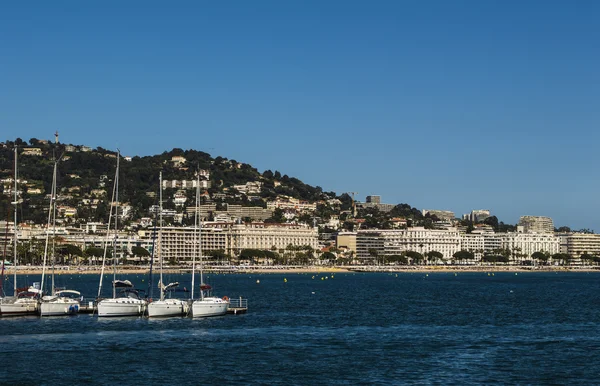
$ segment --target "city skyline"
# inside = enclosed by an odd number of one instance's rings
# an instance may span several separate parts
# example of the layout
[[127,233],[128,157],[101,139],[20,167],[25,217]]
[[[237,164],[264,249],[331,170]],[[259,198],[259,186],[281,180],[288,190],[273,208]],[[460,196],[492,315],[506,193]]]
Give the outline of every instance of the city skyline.
[[360,198],[380,194],[384,203],[406,203],[418,208],[452,210],[457,216],[475,209],[488,209],[502,221],[515,225],[523,215],[550,216],[556,225],[599,230],[597,193],[600,187],[592,155],[599,138],[599,53],[593,49],[600,36],[597,18],[600,8],[595,2],[496,3],[386,2],[370,5],[358,2],[264,3],[211,4],[184,2],[175,7],[155,2],[137,4],[49,4],[37,1],[34,7],[18,4],[0,4],[0,33],[10,38],[0,42],[4,72],[0,72],[1,140],[51,139],[55,129],[61,133],[61,142],[122,150],[125,155],[150,155],[176,148],[199,150],[249,164],[260,170],[275,170],[335,193],[357,191]]

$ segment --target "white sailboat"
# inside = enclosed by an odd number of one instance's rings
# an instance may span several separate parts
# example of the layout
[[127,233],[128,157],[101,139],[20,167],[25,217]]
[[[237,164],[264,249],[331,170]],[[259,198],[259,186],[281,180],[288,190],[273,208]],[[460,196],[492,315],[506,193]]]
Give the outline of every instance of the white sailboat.
[[13,254],[14,282],[14,296],[3,298],[0,304],[0,315],[5,316],[14,316],[33,315],[37,314],[39,307],[38,297],[40,293],[38,289],[34,288],[26,289],[19,289],[17,286],[17,276],[18,258],[17,247],[18,237],[17,233],[18,229],[17,221],[18,191],[17,183],[18,179],[17,156],[17,148],[15,145],[14,154],[14,203],[14,231]]
[[[113,291],[112,298],[99,300],[97,304],[98,317],[123,316],[142,316],[146,310],[147,302],[139,296],[139,293],[133,288],[133,284],[128,280],[116,280],[117,257],[115,245],[118,235],[118,189],[120,152],[117,152],[117,163],[111,203],[115,203],[113,250],[113,280],[112,285]],[[110,227],[113,215],[112,204],[111,206],[106,241],[104,249],[103,261],[98,292],[98,299],[100,299],[109,239],[110,235]],[[117,295],[117,288],[121,290]]]
[[161,317],[182,316],[188,313],[189,305],[187,301],[180,299],[171,298],[165,299],[165,294],[169,291],[176,288],[179,284],[178,282],[169,284],[165,286],[163,284],[163,266],[162,243],[162,201],[162,172],[161,170],[159,180],[160,191],[159,196],[159,240],[160,262],[160,278],[159,283],[160,295],[160,299],[149,303],[147,309],[149,317]]
[[57,184],[57,169],[58,161],[56,160],[54,164],[53,177],[51,192],[50,205],[47,228],[44,256],[41,286],[42,293],[44,288],[44,282],[45,272],[49,242],[50,226],[52,222],[52,273],[51,290],[50,295],[42,296],[40,303],[39,310],[41,316],[52,316],[71,315],[79,312],[80,302],[80,292],[73,290],[68,290],[56,291],[54,273],[55,259],[56,214]]
[[211,287],[203,283],[203,265],[201,241],[201,222],[199,206],[200,199],[199,188],[200,185],[198,180],[197,188],[196,215],[195,223],[197,231],[197,252],[199,256],[200,274],[200,299],[196,300],[193,300],[194,292],[195,260],[195,256],[193,261],[192,274],[192,318],[201,317],[220,316],[226,314],[229,306],[229,300],[226,296],[222,298],[210,296]]

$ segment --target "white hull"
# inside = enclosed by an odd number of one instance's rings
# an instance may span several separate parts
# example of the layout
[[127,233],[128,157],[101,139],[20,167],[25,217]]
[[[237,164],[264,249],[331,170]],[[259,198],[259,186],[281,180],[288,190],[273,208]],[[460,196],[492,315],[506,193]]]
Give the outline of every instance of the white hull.
[[3,303],[0,306],[0,314],[3,316],[13,316],[34,315],[38,313],[39,305],[38,301],[35,299],[19,299],[15,301],[11,301],[10,299],[3,299]]
[[143,315],[146,309],[146,300],[127,298],[117,298],[115,299],[107,299],[101,300],[98,304],[97,309],[99,317],[124,316],[139,316]]
[[189,305],[186,301],[178,299],[167,299],[165,300],[159,300],[148,304],[147,311],[149,317],[163,317],[178,316],[182,316],[187,314],[189,310]]
[[59,297],[48,301],[43,300],[40,306],[40,316],[55,316],[70,315],[78,313],[80,304],[79,301],[72,299],[63,297]]
[[217,316],[226,315],[229,303],[222,299],[214,297],[210,298],[205,298],[201,300],[197,300],[192,303],[192,317],[204,317]]

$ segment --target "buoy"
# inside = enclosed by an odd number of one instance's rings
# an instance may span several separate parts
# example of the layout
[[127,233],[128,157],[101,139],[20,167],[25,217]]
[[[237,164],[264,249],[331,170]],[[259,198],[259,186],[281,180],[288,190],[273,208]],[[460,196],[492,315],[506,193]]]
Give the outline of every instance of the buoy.
[[314,295],[315,293],[313,290],[312,294]]
[[515,275],[518,275],[518,273],[515,273]]
[[457,276],[457,273],[454,273],[454,276]]
[[312,278],[314,281],[315,276],[313,274]]
[[426,277],[428,277],[428,274],[426,274]]
[[487,273],[488,276],[491,276],[490,273]]
[[257,284],[260,284],[260,280],[258,278],[256,281]]
[[397,273],[395,276],[396,277],[398,277]]
[[324,277],[321,277],[321,280],[324,280]]
[[288,279],[284,278],[284,282],[287,282],[287,280]]

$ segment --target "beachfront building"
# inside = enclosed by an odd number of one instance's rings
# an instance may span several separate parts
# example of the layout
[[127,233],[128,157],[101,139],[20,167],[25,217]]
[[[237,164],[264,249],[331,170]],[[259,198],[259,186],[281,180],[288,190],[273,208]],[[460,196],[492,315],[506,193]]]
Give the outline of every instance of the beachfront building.
[[336,246],[339,250],[350,251],[356,256],[357,250],[357,232],[339,232],[336,236]]
[[510,250],[512,259],[518,263],[524,260],[531,260],[531,255],[535,252],[546,252],[551,255],[560,252],[560,238],[552,233],[510,233],[501,233],[497,234],[502,243],[501,248]]
[[524,233],[554,233],[554,225],[552,220],[550,217],[538,216],[521,216],[518,225],[522,227]]
[[[201,228],[201,245],[203,254],[215,250],[222,250],[228,255],[234,257],[239,255],[243,249],[276,250],[284,250],[290,246],[309,246],[316,250],[318,246],[318,232],[316,228],[303,225],[292,224],[258,223],[239,224],[231,222],[222,223],[212,222],[204,222]],[[164,227],[157,243],[157,254],[167,261],[182,262],[191,262],[194,256],[198,256],[197,243],[198,236],[194,227]],[[142,238],[148,242],[151,238],[152,232],[142,232]]]
[[560,239],[561,248],[560,252],[569,254],[572,257],[578,259],[581,255],[586,254],[600,256],[600,234],[574,233],[565,233],[558,236]]
[[360,259],[372,259],[374,254],[378,256],[385,256],[400,255],[404,252],[409,251],[415,251],[424,255],[431,251],[437,251],[441,253],[445,259],[450,259],[454,254],[460,250],[461,242],[460,234],[456,228],[452,228],[447,230],[427,229],[419,227],[396,230],[381,230],[377,229],[361,230],[357,231],[357,238],[356,242],[357,256]]

